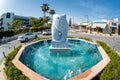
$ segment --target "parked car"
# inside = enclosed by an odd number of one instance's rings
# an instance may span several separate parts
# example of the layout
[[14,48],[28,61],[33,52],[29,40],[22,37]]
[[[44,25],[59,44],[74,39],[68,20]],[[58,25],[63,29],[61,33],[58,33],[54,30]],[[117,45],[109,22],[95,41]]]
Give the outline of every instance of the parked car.
[[47,30],[49,29],[45,30],[44,30],[42,34],[45,35],[51,35],[51,30]]
[[27,41],[29,40],[37,37],[37,34],[33,33],[26,33],[20,36],[18,36],[18,39],[20,42]]

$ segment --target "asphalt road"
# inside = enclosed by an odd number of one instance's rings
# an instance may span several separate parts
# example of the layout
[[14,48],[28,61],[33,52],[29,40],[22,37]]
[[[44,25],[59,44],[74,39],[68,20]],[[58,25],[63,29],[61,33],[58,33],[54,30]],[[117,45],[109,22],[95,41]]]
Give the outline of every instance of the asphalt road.
[[[94,41],[98,41],[97,40],[106,42],[106,43],[117,51],[118,51],[120,55],[120,38],[107,37],[99,36],[84,34],[82,34],[78,32],[69,32],[69,35],[75,37],[86,37],[90,38]],[[3,51],[5,55],[6,55],[14,49],[14,47],[16,47],[20,45],[24,45],[24,43],[20,43],[18,40],[14,40],[5,44],[0,45],[0,65],[4,58]],[[39,37],[44,37],[41,35],[39,35]],[[30,41],[26,43],[32,42]]]
[[84,34],[77,32],[70,32],[69,34],[70,36],[79,37],[86,37],[90,38],[94,41],[98,41],[97,40],[105,42],[112,48],[114,48],[114,50],[118,51],[120,55],[120,37],[118,38],[114,38],[109,36],[109,37],[102,36],[98,36],[92,35]]
[[4,58],[3,52],[5,55],[6,55],[14,49],[14,47],[16,47],[21,44],[19,41],[15,40],[12,41],[5,44],[0,45],[0,65],[1,63]]

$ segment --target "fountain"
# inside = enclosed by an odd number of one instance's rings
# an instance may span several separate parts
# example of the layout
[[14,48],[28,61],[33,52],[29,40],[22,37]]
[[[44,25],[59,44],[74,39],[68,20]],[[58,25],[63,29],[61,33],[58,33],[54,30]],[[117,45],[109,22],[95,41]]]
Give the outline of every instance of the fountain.
[[23,75],[24,74],[32,80],[70,80],[90,80],[103,70],[105,66],[109,63],[110,59],[109,58],[104,51],[101,46],[98,46],[94,43],[79,39],[68,39],[67,41],[68,25],[66,19],[66,15],[54,15],[52,29],[52,40],[42,40],[35,42],[29,44],[22,47],[18,53],[13,61],[12,61],[15,66],[22,71]]
[[70,47],[68,45],[67,35],[68,31],[68,24],[66,19],[66,15],[59,15],[57,14],[53,16],[52,31],[52,42],[50,47],[50,51],[53,52],[66,52],[70,51]]

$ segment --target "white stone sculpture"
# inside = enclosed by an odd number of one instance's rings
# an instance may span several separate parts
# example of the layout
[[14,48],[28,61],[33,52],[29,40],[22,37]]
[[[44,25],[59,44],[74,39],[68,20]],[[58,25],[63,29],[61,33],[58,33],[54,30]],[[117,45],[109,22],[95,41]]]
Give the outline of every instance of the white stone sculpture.
[[53,16],[52,31],[52,42],[50,48],[50,50],[56,52],[56,51],[61,52],[62,52],[70,50],[69,46],[68,45],[67,35],[68,33],[68,24],[66,19],[66,15],[60,15],[56,14]]

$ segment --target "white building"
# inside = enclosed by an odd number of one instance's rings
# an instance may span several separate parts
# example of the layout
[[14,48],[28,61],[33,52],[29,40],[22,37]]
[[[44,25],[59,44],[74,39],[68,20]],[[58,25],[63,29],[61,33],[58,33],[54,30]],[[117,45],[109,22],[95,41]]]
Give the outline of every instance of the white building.
[[80,23],[78,24],[80,28],[80,31],[84,32],[85,31],[91,26],[91,22],[87,21],[80,21]]
[[23,26],[31,25],[30,24],[30,19],[32,18],[23,16],[15,15],[15,14],[11,12],[7,12],[7,13],[2,14],[0,18],[0,29],[1,27],[5,30],[9,29],[8,28],[7,23],[9,22],[12,26],[13,21],[15,20],[19,20],[23,21],[24,25]]
[[107,33],[118,34],[118,18],[115,18],[117,19],[103,21],[102,20],[100,21],[94,21],[92,27],[91,25],[92,30],[93,30],[98,27],[101,28],[101,32],[103,33]]
[[98,26],[100,28],[100,32],[103,33],[108,33],[107,27],[108,29],[107,22],[108,21],[93,21],[91,28],[91,29],[93,32],[97,30],[96,29]]
[[86,21],[82,21],[78,24],[80,28],[80,31],[85,31],[83,32],[87,31],[88,33],[88,31],[92,32],[96,32],[97,28],[99,28],[99,31],[102,33],[107,33],[118,34],[119,30],[118,32],[118,18],[116,18],[112,20],[97,20],[90,22]]

